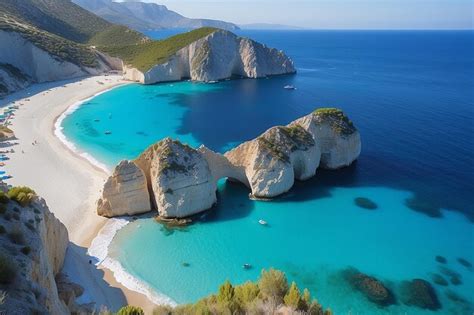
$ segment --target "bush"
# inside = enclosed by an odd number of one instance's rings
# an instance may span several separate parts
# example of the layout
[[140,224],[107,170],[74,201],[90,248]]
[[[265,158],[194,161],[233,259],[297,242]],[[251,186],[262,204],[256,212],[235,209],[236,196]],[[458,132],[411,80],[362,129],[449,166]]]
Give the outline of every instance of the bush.
[[295,282],[292,282],[292,283],[288,292],[284,297],[284,301],[287,306],[295,310],[303,309],[302,308],[302,304],[303,306],[301,295],[299,290]]
[[20,219],[20,215],[17,213],[13,213],[13,216],[12,214],[13,219],[17,220],[18,222]]
[[21,251],[24,255],[28,255],[31,251],[31,247],[27,246],[24,246],[21,250]]
[[128,305],[129,306],[122,307],[117,313],[117,315],[144,315],[144,312],[142,308],[134,306]]
[[10,284],[15,279],[17,271],[15,266],[13,262],[8,257],[1,255],[0,256],[0,283],[3,284]]
[[280,303],[287,292],[288,288],[288,283],[285,274],[282,272],[271,268],[267,271],[262,269],[260,280],[258,285],[261,293],[264,297],[273,299],[275,302]]
[[4,214],[7,210],[7,206],[6,208],[5,204],[0,203],[0,214]]
[[0,192],[0,204],[8,204],[8,203],[10,200],[5,192],[1,191]]
[[259,294],[260,290],[257,284],[250,281],[248,281],[243,284],[236,287],[235,288],[235,296],[237,300],[241,306],[245,306],[250,304],[256,300]]
[[6,213],[3,215],[5,220],[10,221],[11,219],[11,214],[7,213]]
[[10,189],[7,194],[10,199],[15,201],[24,207],[29,205],[32,201],[35,195],[36,195],[35,191],[28,187],[24,186],[19,186]]
[[6,230],[4,226],[2,225],[0,225],[0,234],[5,234],[6,232]]

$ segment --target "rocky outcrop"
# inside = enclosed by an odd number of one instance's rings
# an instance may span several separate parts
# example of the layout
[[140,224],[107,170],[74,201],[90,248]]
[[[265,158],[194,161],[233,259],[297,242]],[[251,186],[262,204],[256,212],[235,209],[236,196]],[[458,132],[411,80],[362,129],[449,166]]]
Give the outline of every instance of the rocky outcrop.
[[409,305],[418,307],[423,309],[436,310],[441,309],[441,304],[439,300],[435,290],[430,283],[422,279],[413,279],[413,280],[404,282],[401,287],[401,298],[403,303]]
[[210,208],[216,201],[216,183],[213,179],[207,160],[196,150],[179,142],[167,138],[150,147],[143,153],[138,158],[135,162],[145,173],[148,180],[148,186],[154,205],[162,217],[185,217]]
[[[350,164],[359,156],[361,147],[359,134],[353,125],[339,109],[320,109],[285,126],[279,126],[271,128],[255,139],[244,143],[222,155],[202,146],[197,150],[170,139],[163,140],[147,149],[139,158],[132,162],[123,162],[118,166],[132,164],[138,166],[145,175],[149,193],[154,207],[162,217],[185,217],[210,208],[216,201],[216,184],[219,179],[226,178],[240,182],[250,188],[252,196],[258,198],[272,198],[287,192],[293,185],[295,180],[305,180],[314,176],[319,166],[331,169],[336,169]],[[110,191],[110,182],[115,180],[115,186],[123,185],[123,180],[114,173],[104,188],[104,195],[99,202],[98,214],[103,215],[104,200],[112,199],[105,194]],[[133,198],[115,189],[113,195],[116,201],[124,204],[128,210]],[[110,201],[106,208],[107,216],[123,215],[123,205],[117,205],[117,210]]]
[[35,197],[30,205],[24,207],[2,196],[0,207],[3,214],[0,218],[0,239],[1,251],[0,258],[1,262],[0,291],[6,291],[6,298],[0,307],[0,311],[4,311],[8,314],[30,314],[35,313],[58,314],[69,314],[69,310],[59,296],[55,278],[62,267],[68,242],[68,234],[64,225],[49,211],[44,200]]
[[361,292],[370,301],[380,306],[387,306],[393,304],[395,301],[394,297],[390,290],[379,280],[375,278],[360,272],[355,269],[351,268],[344,271],[344,275],[346,280],[354,289]]
[[267,47],[250,39],[239,37],[229,31],[217,30],[177,51],[164,63],[158,64],[146,71],[141,71],[124,63],[123,70],[124,77],[129,80],[136,81],[146,84],[169,81],[177,81],[189,78],[194,81],[210,82],[230,78],[234,76],[238,77],[255,78],[292,73],[296,71],[292,61],[283,52],[276,49]]
[[111,177],[109,177],[104,186],[102,197],[98,202],[98,214],[107,217],[125,215],[133,215],[147,212],[151,210],[150,199],[147,186],[147,181],[144,173],[134,162],[122,161],[115,169]]

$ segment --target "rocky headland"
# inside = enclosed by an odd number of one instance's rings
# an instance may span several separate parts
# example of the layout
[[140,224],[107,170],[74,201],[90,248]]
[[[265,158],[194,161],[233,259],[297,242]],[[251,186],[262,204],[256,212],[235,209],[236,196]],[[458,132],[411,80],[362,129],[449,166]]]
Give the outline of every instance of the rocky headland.
[[321,108],[285,126],[272,127],[255,139],[245,142],[224,154],[219,154],[203,146],[195,149],[170,138],[162,140],[148,148],[135,161],[122,161],[116,168],[104,186],[102,196],[98,202],[97,214],[109,217],[143,213],[155,209],[162,218],[183,218],[208,209],[216,202],[217,181],[222,178],[240,182],[251,190],[251,196],[257,198],[274,198],[290,190],[295,180],[306,180],[315,175],[317,168],[336,169],[349,165],[357,159],[361,150],[360,134],[353,124],[341,110],[332,108]]

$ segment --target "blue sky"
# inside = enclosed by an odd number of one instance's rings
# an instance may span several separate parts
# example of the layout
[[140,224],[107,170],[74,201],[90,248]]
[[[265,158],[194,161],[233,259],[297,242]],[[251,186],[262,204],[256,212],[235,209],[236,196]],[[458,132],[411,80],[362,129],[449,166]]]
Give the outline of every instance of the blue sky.
[[473,29],[474,0],[285,0],[154,0],[144,0],[148,2],[155,2],[166,5],[171,9],[189,17],[197,17],[221,19],[240,24],[261,22],[293,25],[308,28],[337,29]]

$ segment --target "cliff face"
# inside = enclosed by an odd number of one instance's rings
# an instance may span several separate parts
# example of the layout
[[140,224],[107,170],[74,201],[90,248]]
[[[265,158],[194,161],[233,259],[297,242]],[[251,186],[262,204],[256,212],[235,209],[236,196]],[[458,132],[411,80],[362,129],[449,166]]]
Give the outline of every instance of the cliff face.
[[[24,88],[32,83],[37,83],[75,78],[87,75],[96,75],[114,69],[120,69],[121,65],[115,59],[99,53],[96,54],[97,62],[97,67],[90,67],[80,66],[64,60],[52,55],[36,46],[18,33],[4,31],[0,30],[0,62],[8,67],[0,67],[0,85],[4,86],[3,92],[0,88],[0,95],[9,93]],[[9,69],[17,69],[12,73]]]
[[[349,165],[358,158],[361,150],[360,135],[350,120],[339,109],[320,109],[285,126],[279,126],[271,128],[255,139],[244,143],[222,155],[214,152],[203,146],[196,150],[171,139],[162,140],[145,151],[134,163],[145,173],[151,198],[160,215],[164,217],[185,217],[210,208],[216,201],[216,184],[219,179],[226,178],[240,182],[250,188],[253,196],[259,198],[272,198],[287,192],[293,185],[295,180],[305,180],[314,176],[318,167],[335,169]],[[122,214],[122,206],[130,204],[130,199],[110,208],[107,215],[112,216]],[[102,195],[110,194],[107,184]],[[125,193],[119,198],[130,198]]]
[[13,201],[7,201],[2,197],[1,209],[3,214],[0,218],[1,231],[0,235],[1,257],[0,291],[6,292],[6,298],[0,309],[8,314],[28,314],[37,313],[60,314],[69,314],[69,310],[59,297],[55,277],[62,267],[68,242],[68,235],[65,226],[49,211],[44,200],[35,197],[32,203],[28,206],[23,207]]
[[235,76],[239,77],[254,78],[292,73],[296,71],[292,61],[281,51],[268,47],[249,39],[239,37],[229,31],[218,30],[181,49],[171,56],[166,63],[156,65],[147,71],[143,72],[130,66],[123,65],[124,77],[129,80],[136,81],[146,84],[169,81],[176,81],[189,78],[194,81],[206,82],[220,80]]

